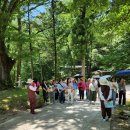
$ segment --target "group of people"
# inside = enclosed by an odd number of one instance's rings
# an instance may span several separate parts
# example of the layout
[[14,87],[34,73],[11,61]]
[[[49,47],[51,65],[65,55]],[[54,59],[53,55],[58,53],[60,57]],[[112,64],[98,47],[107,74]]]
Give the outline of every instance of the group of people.
[[[91,105],[91,103],[96,101],[97,97],[99,98],[101,105],[101,110],[102,116],[104,121],[109,120],[111,120],[111,115],[112,107],[106,107],[106,104],[111,102],[112,100],[113,104],[113,108],[114,107],[116,106],[115,102],[118,95],[119,95],[119,105],[125,105],[126,103],[126,90],[125,85],[126,87],[125,80],[121,78],[120,82],[117,83],[113,77],[111,81],[106,80],[108,79],[106,78],[101,78],[97,80],[98,79],[90,78],[87,81],[86,83],[83,79],[83,78],[76,80],[78,79],[72,78],[68,78],[65,80],[61,79],[58,81],[53,80],[49,83],[45,83],[47,82],[43,80],[41,84],[35,79],[34,80],[30,79],[29,78],[27,82],[28,84],[28,95],[30,103],[30,112],[33,114],[35,114],[36,99],[36,95],[39,94],[39,88],[41,85],[43,93],[44,104],[47,104],[48,102],[55,103],[55,101],[59,101],[62,104],[66,102],[69,103],[73,104],[76,99],[77,101],[77,93],[79,96],[79,100],[84,100],[84,94],[86,94],[86,99]],[[107,119],[105,118],[108,117]]]

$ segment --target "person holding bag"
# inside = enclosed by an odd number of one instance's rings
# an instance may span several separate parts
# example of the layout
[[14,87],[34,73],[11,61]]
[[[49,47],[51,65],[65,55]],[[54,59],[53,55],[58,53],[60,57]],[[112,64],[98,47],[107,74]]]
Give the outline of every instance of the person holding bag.
[[109,105],[110,100],[111,102],[112,96],[112,90],[111,90],[109,81],[105,78],[100,78],[99,81],[100,84],[99,93],[101,101],[101,110],[103,121],[111,121],[111,118],[112,108],[110,108],[114,106],[109,107],[106,107],[105,104]]

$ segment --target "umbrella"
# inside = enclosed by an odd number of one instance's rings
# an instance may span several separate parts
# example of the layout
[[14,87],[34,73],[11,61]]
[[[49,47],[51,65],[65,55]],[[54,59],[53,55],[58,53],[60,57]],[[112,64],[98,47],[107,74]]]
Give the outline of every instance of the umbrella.
[[108,80],[109,82],[111,80],[112,76],[110,75],[103,75],[105,76],[101,76],[101,78],[104,78]]
[[96,76],[91,77],[94,79],[100,79],[101,76],[98,75]]
[[79,78],[84,77],[80,74],[76,74],[75,76],[74,74],[74,78]]
[[116,72],[115,76],[126,76],[130,75],[130,70],[123,70]]

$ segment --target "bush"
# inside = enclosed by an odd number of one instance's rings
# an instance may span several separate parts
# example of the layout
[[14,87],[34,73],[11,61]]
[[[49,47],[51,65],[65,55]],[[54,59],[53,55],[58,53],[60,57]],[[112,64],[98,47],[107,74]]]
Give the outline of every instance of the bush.
[[[29,107],[28,99],[27,94],[27,89],[23,88],[17,88],[13,89],[1,91],[0,98],[0,113],[3,113],[7,111],[20,110],[27,110]],[[43,105],[43,100],[41,92],[40,95],[38,97],[37,108],[42,107]]]

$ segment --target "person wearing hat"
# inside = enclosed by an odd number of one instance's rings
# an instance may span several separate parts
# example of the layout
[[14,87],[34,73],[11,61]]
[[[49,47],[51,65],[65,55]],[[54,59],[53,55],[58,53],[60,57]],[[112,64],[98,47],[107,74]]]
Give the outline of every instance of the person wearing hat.
[[[109,81],[105,78],[100,78],[99,81],[100,85],[99,92],[101,103],[101,111],[103,119],[103,121],[108,121],[106,120],[111,121],[111,110],[112,112],[111,108],[105,108],[105,101],[106,103],[110,101],[111,101],[112,97],[112,91],[110,87]],[[105,117],[109,116],[108,117],[108,118]]]
[[30,104],[30,112],[31,114],[35,114],[36,100],[36,93],[35,93],[37,88],[35,83],[34,83],[32,79],[28,79],[27,81],[28,87],[28,96]]

